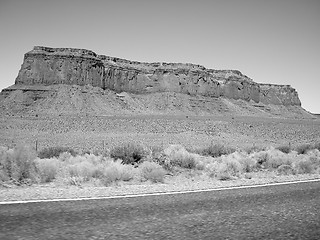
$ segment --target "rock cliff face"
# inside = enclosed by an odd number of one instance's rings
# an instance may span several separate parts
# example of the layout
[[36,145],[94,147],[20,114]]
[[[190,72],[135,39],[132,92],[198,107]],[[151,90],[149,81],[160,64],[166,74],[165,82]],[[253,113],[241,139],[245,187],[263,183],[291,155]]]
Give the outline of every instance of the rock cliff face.
[[104,66],[100,59],[96,57],[95,53],[91,51],[79,49],[54,48],[40,47],[34,47],[33,50],[25,54],[23,63],[15,83],[16,84],[34,85],[39,84],[49,85],[56,84],[70,84],[83,85],[90,84],[96,86],[100,85],[104,74]]
[[61,84],[78,85],[82,86],[87,85],[113,90],[117,92],[127,92],[139,94],[161,92],[171,92],[195,95],[202,95],[208,97],[223,97],[231,99],[240,99],[248,101],[261,102],[265,104],[286,105],[301,105],[296,90],[288,86],[266,84],[259,84],[236,70],[219,70],[207,69],[200,65],[176,63],[148,63],[132,61],[102,55],[98,55],[91,51],[82,49],[60,48],[55,48],[41,47],[37,46],[31,51],[25,54],[23,63],[15,82],[16,85],[48,85]]
[[260,84],[260,100],[262,103],[278,105],[286,105],[284,106],[291,105],[296,105],[300,106],[301,104],[297,91],[289,85],[285,85],[265,84]]

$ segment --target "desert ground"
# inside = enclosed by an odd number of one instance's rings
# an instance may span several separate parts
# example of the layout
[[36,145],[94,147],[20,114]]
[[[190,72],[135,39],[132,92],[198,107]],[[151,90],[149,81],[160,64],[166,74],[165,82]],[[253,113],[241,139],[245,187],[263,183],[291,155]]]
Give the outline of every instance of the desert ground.
[[0,145],[10,147],[22,142],[27,143],[40,150],[47,147],[60,146],[70,147],[78,151],[104,151],[122,143],[131,142],[140,143],[147,146],[159,146],[164,147],[173,144],[180,144],[189,149],[201,148],[215,142],[236,148],[243,148],[255,146],[266,147],[270,146],[289,145],[293,146],[305,143],[313,143],[320,140],[320,119],[294,119],[236,116],[199,116],[177,115],[132,115],[110,116],[90,116],[78,115],[47,116],[1,116],[0,121]]
[[[108,153],[113,148],[125,143],[133,143],[142,145],[146,147],[158,147],[164,149],[177,144],[184,146],[189,152],[215,144],[221,144],[227,147],[231,147],[239,151],[250,148],[288,146],[292,148],[307,143],[317,143],[320,139],[320,119],[293,119],[235,116],[142,115],[102,116],[86,116],[82,115],[58,116],[41,116],[2,116],[0,123],[0,146],[13,148],[21,143],[28,145],[39,152],[44,149],[58,146],[72,148],[80,154],[86,152],[98,154]],[[252,171],[249,176],[245,173],[228,179],[232,181],[222,181],[196,169],[181,169],[163,177],[161,182],[155,183],[134,179],[130,181],[118,181],[105,185],[92,181],[73,182],[57,181],[43,182],[29,186],[21,186],[1,184],[1,201],[12,201],[19,200],[108,196],[130,194],[204,189],[235,186],[313,179],[319,178],[318,170],[309,173],[295,175],[277,174],[276,168],[270,171]]]

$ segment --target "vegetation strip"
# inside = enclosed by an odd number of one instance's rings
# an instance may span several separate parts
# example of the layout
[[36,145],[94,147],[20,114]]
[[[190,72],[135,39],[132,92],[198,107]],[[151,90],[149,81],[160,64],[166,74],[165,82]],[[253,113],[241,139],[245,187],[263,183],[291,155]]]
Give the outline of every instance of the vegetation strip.
[[[316,143],[300,145],[295,147],[289,146],[281,146],[276,149],[272,147],[267,148],[233,149],[217,143],[201,149],[186,149],[180,145],[169,145],[165,147],[148,147],[131,143],[112,148],[101,153],[94,153],[86,152],[78,153],[69,148],[49,148],[38,152],[27,146],[21,145],[11,149],[0,147],[0,188],[1,196],[0,201],[13,201],[39,199],[77,199],[105,196],[127,195],[139,193],[143,194],[161,192],[201,191],[205,189],[267,183],[281,181],[307,180],[302,176],[306,174],[314,179],[320,178],[320,142]],[[114,186],[124,186],[119,188]]]
[[18,204],[31,203],[52,202],[73,201],[98,200],[109,199],[127,198],[146,197],[150,196],[173,195],[178,194],[197,193],[204,192],[219,191],[239,189],[254,188],[262,187],[266,187],[282,185],[297,184],[302,183],[319,182],[320,180],[320,179],[312,179],[310,180],[305,180],[285,182],[273,183],[266,184],[248,185],[242,186],[226,187],[207,189],[196,190],[178,191],[161,192],[151,193],[138,194],[122,195],[102,197],[96,197],[76,198],[72,198],[50,199],[35,200],[15,201],[8,201],[0,202],[0,205]]

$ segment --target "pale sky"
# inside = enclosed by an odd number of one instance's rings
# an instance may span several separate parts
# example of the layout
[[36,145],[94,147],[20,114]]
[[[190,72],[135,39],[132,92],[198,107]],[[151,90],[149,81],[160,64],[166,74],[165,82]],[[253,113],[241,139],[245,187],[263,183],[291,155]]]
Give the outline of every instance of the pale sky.
[[100,0],[69,0],[0,0],[0,90],[13,84],[23,61],[23,55],[37,45],[52,47],[66,47],[90,49],[97,53],[131,60],[151,62],[175,62],[199,64],[211,69],[236,69],[259,83],[289,84],[297,90],[303,107],[314,113],[320,113],[320,0],[167,0]]

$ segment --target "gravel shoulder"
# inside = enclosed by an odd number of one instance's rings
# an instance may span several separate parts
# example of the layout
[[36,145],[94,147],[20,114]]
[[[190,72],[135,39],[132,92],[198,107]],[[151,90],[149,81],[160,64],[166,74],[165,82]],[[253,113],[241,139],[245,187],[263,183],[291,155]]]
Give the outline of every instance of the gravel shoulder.
[[67,186],[54,183],[37,185],[20,187],[16,186],[0,186],[0,202],[5,202],[29,200],[41,200],[64,199],[92,198],[128,195],[132,195],[149,193],[172,192],[198,190],[213,189],[240,186],[246,186],[284,182],[299,181],[305,180],[320,179],[320,174],[307,174],[284,176],[278,176],[274,173],[261,173],[250,179],[238,179],[227,181],[222,181],[204,176],[196,176],[192,177],[180,176],[173,177],[169,176],[165,179],[164,183],[152,183],[148,181],[140,183],[134,182],[121,182],[107,187],[93,186],[90,184],[79,186]]

